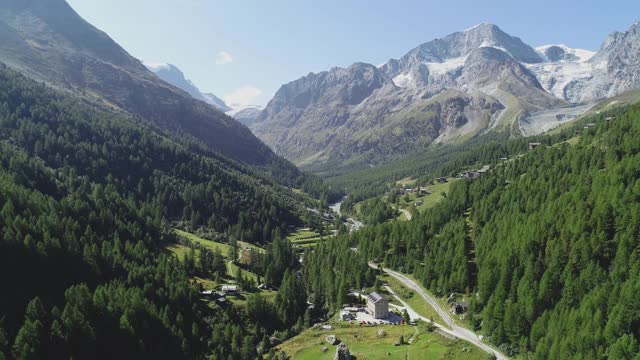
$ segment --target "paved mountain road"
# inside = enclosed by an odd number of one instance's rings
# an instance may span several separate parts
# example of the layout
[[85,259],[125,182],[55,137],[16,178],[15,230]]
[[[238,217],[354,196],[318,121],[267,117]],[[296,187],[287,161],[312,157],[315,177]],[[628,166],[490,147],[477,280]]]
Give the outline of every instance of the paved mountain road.
[[[421,288],[415,281],[403,274],[386,268],[382,268],[383,271],[401,282],[407,287],[411,289],[417,293],[434,308],[446,324],[444,325],[433,323],[443,331],[451,335],[469,342],[475,345],[488,353],[492,353],[500,360],[506,360],[508,357],[482,341],[478,335],[472,331],[463,327],[456,325],[446,309],[443,309],[440,304]],[[417,313],[412,309],[401,299],[396,296],[399,300],[408,310],[410,314],[417,315]],[[377,268],[376,264],[369,262],[369,267]],[[422,316],[416,316],[426,321]],[[391,291],[392,294],[396,295]]]

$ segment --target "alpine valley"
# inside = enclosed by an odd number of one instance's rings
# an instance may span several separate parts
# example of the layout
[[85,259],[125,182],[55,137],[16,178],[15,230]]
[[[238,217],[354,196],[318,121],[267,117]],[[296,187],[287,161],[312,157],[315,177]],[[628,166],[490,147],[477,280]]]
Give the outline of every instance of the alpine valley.
[[[271,60],[260,56],[216,75],[205,91],[197,87],[203,79],[189,80],[191,67],[142,62],[76,12],[75,7],[126,28],[127,10],[152,1],[112,1],[63,0],[0,0],[0,360],[93,359],[277,360],[430,359],[444,360],[537,359],[638,360],[640,353],[640,24],[608,37],[597,52],[553,44],[535,48],[487,23],[425,43],[379,66],[362,63],[309,75],[282,86],[265,108],[249,105],[256,97],[238,90],[217,98],[218,90],[242,82]],[[146,13],[134,13],[131,36],[165,41],[163,51],[177,49],[158,33],[158,25],[180,34],[176,5],[203,9],[203,15],[187,17],[204,33],[190,34],[195,55],[219,46],[218,31],[230,39],[245,38],[236,46],[280,52],[287,37],[299,41],[301,29],[264,11],[254,18],[248,13],[265,6],[283,16],[291,9],[255,1],[248,10],[245,2],[174,1],[175,7],[161,1]],[[316,1],[311,19],[301,10],[290,19],[322,36],[321,9],[334,16],[337,9]],[[149,25],[155,9],[177,21]],[[226,55],[223,66],[243,57],[231,49]],[[255,30],[287,29],[275,37]],[[364,27],[359,6],[352,22]],[[116,12],[102,15],[103,5]]]

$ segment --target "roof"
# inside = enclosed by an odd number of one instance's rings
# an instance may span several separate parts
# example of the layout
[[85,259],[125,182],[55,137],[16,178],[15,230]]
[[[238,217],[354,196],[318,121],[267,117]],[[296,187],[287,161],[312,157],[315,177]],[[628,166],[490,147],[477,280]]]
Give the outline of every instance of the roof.
[[457,306],[464,308],[468,308],[469,306],[467,302],[452,302],[450,305],[453,307],[459,307]]
[[385,300],[383,296],[380,294],[376,292],[374,292],[368,295],[368,301],[374,303],[374,304],[377,303],[382,300]]
[[237,291],[238,287],[234,285],[224,285],[223,287],[222,285],[222,290],[225,291]]

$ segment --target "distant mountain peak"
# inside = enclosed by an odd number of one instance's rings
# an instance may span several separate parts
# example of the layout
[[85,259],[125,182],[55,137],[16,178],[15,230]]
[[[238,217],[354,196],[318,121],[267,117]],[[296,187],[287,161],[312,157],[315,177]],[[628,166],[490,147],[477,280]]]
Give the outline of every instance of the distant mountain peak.
[[[209,146],[211,150],[216,151],[235,160],[254,165],[266,165],[278,158],[245,127],[202,101],[196,100],[185,91],[162,80],[143,65],[141,61],[133,57],[106,34],[84,20],[63,0],[0,0],[0,61],[9,66],[38,81],[86,98],[90,101],[133,114],[167,132],[190,136]],[[185,80],[185,85],[194,85]]]
[[213,106],[224,113],[232,109],[225,103],[225,102],[213,94],[209,93],[205,94],[190,80],[186,78],[185,74],[176,66],[170,63],[154,62],[144,62],[145,66],[163,80],[176,87],[186,92],[194,98],[205,102]]

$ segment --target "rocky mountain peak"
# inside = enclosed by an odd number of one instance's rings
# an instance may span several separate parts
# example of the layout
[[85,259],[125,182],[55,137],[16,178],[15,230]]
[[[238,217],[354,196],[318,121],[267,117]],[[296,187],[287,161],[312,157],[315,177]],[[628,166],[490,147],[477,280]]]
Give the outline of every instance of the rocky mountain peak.
[[392,59],[380,68],[388,78],[394,79],[395,84],[402,87],[414,87],[433,86],[437,87],[441,84],[449,85],[464,63],[466,57],[474,50],[485,47],[492,47],[501,50],[518,61],[525,63],[539,63],[543,61],[539,54],[531,47],[518,38],[507,34],[496,25],[487,23],[482,23],[463,31],[453,33],[442,38],[438,38],[418,46],[399,59]]

